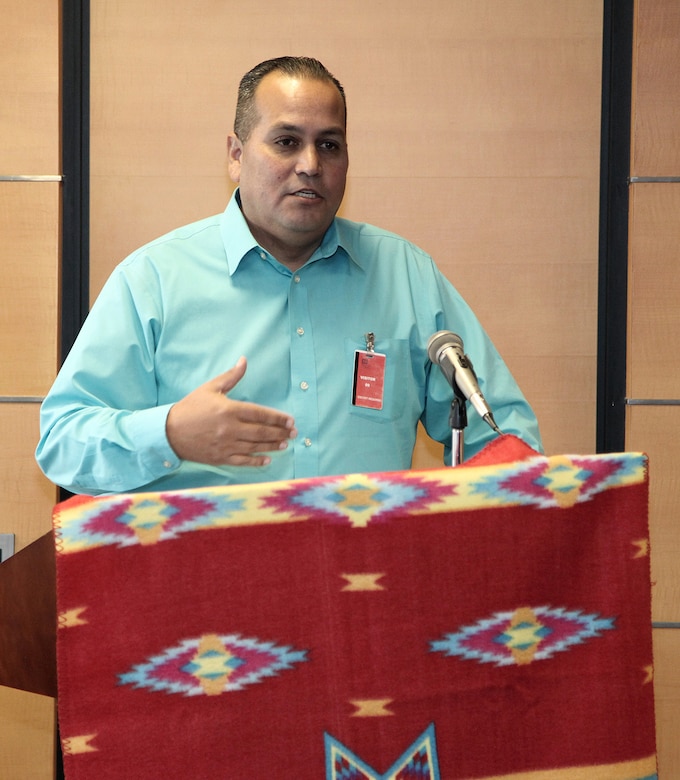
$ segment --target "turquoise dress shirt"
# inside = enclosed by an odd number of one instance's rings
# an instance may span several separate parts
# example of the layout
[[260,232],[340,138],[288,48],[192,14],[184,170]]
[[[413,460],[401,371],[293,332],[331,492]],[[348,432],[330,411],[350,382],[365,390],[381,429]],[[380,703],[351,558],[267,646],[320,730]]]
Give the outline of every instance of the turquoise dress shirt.
[[[90,494],[177,489],[211,485],[268,481],[348,473],[409,469],[419,420],[432,438],[445,444],[445,458],[450,462],[451,433],[449,415],[453,391],[437,365],[433,366],[427,356],[427,341],[439,329],[457,332],[473,362],[482,391],[504,433],[515,433],[538,451],[542,448],[535,416],[510,373],[471,310],[427,254],[403,238],[372,226],[335,218],[316,253],[294,273],[257,245],[241,212],[236,192],[224,213],[175,230],[136,251],[115,269],[93,306],[41,409],[41,436],[35,457],[49,479],[73,492]],[[214,467],[178,459],[165,436],[165,422],[170,406],[200,385],[231,368],[242,354],[248,358],[247,373],[228,396],[277,408],[293,416],[299,433],[287,450],[272,453],[267,467]],[[351,403],[355,352],[366,348],[366,333],[375,333],[375,351],[386,355],[383,409],[362,408]],[[477,452],[496,435],[471,407],[464,439],[466,457]]]

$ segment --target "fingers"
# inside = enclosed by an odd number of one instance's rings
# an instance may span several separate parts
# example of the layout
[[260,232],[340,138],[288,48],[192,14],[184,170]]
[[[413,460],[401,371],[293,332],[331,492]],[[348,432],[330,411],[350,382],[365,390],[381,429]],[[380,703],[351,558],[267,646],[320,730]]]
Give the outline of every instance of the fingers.
[[233,368],[209,381],[173,405],[166,419],[166,435],[170,445],[180,459],[213,465],[266,466],[272,461],[267,453],[286,449],[290,440],[297,435],[293,418],[281,411],[249,402],[232,400],[227,394],[244,376],[246,369],[246,358],[240,358]]
[[225,402],[230,408],[230,415],[223,418],[224,429],[218,426],[216,430],[216,445],[224,448],[223,452],[228,456],[223,462],[228,465],[268,465],[272,459],[266,453],[288,449],[290,440],[298,435],[292,418],[275,410],[244,402],[235,402],[225,398]]
[[247,402],[229,401],[231,408],[230,424],[234,424],[233,433],[235,440],[245,443],[261,445],[270,445],[266,449],[285,449],[285,446],[277,446],[281,443],[285,444],[288,439],[294,438],[297,434],[292,417],[280,411]]
[[[269,444],[274,446],[267,446],[269,450],[278,448],[276,443],[294,437],[289,435],[294,426],[293,418],[282,412],[255,403],[231,401],[233,415],[241,425],[235,432],[236,438],[241,441]],[[247,359],[242,355],[236,363],[233,368],[215,378],[208,383],[218,392],[225,395],[236,386],[245,374],[247,367]]]
[[242,467],[253,467],[255,468],[268,466],[271,462],[271,457],[265,454],[248,456],[246,455],[233,455],[229,457],[225,463],[219,465]]

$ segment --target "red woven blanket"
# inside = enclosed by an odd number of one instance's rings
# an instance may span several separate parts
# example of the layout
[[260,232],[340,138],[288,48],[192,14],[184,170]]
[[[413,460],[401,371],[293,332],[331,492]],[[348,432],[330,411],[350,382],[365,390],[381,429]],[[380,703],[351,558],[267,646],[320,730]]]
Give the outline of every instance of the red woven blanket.
[[541,457],[505,436],[472,463],[455,469],[354,475],[245,486],[71,499],[54,510],[57,543],[59,720],[67,779],[377,780],[455,780],[459,778],[634,779],[656,777],[655,759],[646,462],[641,454]]

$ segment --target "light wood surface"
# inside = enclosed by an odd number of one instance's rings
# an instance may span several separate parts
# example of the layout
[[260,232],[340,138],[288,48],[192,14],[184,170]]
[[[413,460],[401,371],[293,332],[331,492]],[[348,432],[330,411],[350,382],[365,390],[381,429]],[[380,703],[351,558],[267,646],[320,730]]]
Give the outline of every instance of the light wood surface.
[[7,780],[52,780],[55,772],[55,700],[48,697],[0,686],[0,777]]
[[0,527],[1,532],[15,534],[15,551],[19,550],[51,529],[52,525],[52,509],[57,499],[57,490],[44,476],[35,462],[34,454],[39,434],[38,414],[40,405],[34,403],[2,403],[0,407],[0,430],[2,434],[2,446],[0,450],[0,489],[11,507],[11,512],[6,513]]
[[657,621],[672,621],[680,624],[680,512],[678,502],[680,494],[680,475],[678,471],[680,460],[680,407],[650,406],[630,406],[627,412],[626,449],[645,452],[649,455],[650,483],[650,516],[652,579],[654,583],[653,596],[653,618]]
[[[48,390],[57,368],[60,219],[60,185],[58,180],[50,183],[0,181],[0,266],[3,272],[0,287],[0,396],[41,396]],[[0,0],[0,177],[58,177],[61,173],[60,105],[61,95],[60,56],[60,3],[53,0],[30,0],[18,3],[11,0]],[[57,490],[41,475],[33,457],[38,435],[38,404],[0,403],[0,490],[6,502],[0,532],[14,534],[17,551],[51,529],[51,513]],[[53,699],[0,686],[0,777],[10,780],[52,780],[55,769],[55,707]]]
[[[629,291],[627,363],[627,396],[634,399],[680,399],[680,364],[674,350],[680,338],[680,279],[677,250],[680,233],[680,184],[655,182],[631,184],[629,231]],[[676,469],[680,458],[680,406],[628,406],[626,413],[626,448],[646,451],[650,457],[650,530],[654,620],[676,626],[655,630],[655,682],[659,778],[680,778],[680,604],[680,526],[678,519],[680,484]],[[680,175],[680,57],[680,5],[674,0],[637,0],[635,4],[635,38],[633,72],[631,175],[641,177],[671,177]]]
[[680,81],[680,58],[678,54],[678,42],[680,38],[680,4],[674,0],[637,0],[636,9],[635,60],[633,70],[634,105],[632,157],[631,174],[635,176],[680,176]]
[[58,326],[60,183],[0,182],[0,262],[4,279],[0,287],[0,354],[3,360],[0,375],[0,396],[43,396],[52,383],[57,365]]
[[60,174],[60,123],[59,36],[59,3],[52,0],[32,0],[18,3],[13,0],[0,0],[0,151],[0,175]]
[[677,660],[680,656],[680,629],[654,629],[653,634],[654,643],[655,683],[655,702],[657,733],[658,771],[659,780],[673,780],[680,777],[680,741],[679,737],[680,689],[680,665]]
[[[640,399],[680,399],[680,360],[675,348],[680,342],[680,263],[677,258],[680,245],[680,184],[654,183],[639,183],[631,187],[631,208],[629,250],[629,318],[628,397]],[[680,125],[676,131],[680,139]]]

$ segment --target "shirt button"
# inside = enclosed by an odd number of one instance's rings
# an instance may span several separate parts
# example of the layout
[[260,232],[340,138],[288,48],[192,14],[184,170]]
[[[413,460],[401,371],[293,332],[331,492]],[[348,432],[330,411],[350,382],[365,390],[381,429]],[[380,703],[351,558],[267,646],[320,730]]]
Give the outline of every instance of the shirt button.
[[304,335],[304,331],[305,332],[303,327],[298,327],[296,333],[300,336]]
[[260,255],[261,259],[266,260],[267,258],[266,252],[262,251],[260,251]]
[[312,443],[311,439],[307,438],[305,438],[304,441],[304,446],[307,447],[311,447]]
[[295,283],[297,284],[300,283],[301,279],[302,278],[298,275],[295,275],[293,278]]
[[309,389],[309,385],[306,381],[302,381],[300,384],[300,388],[304,391],[308,390]]
[[173,464],[170,461],[166,460],[163,463],[164,468],[168,469],[172,468]]

